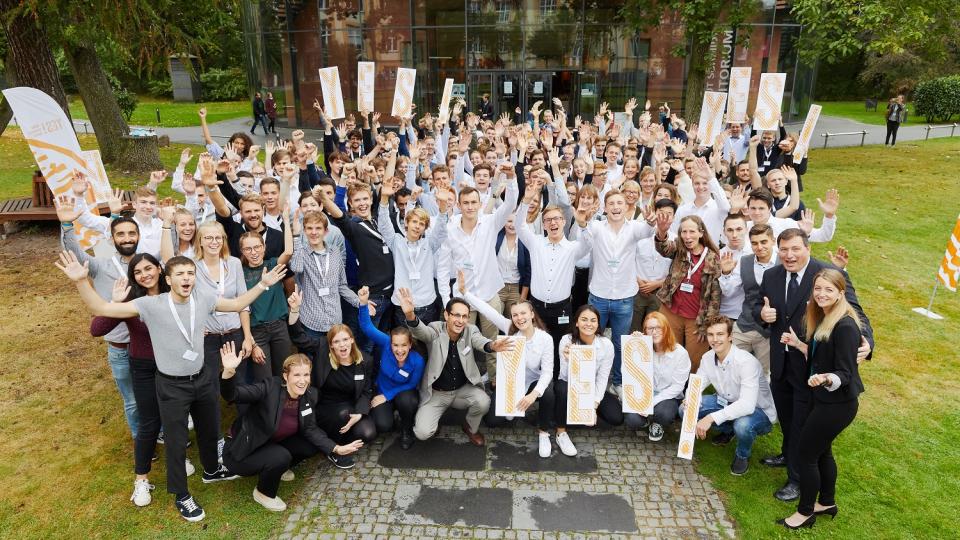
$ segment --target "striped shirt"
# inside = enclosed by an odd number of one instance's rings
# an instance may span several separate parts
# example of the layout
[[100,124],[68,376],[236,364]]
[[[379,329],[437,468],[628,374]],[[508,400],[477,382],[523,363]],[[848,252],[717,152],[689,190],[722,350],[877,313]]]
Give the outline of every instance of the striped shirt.
[[303,302],[300,309],[300,319],[305,326],[315,331],[327,332],[333,325],[343,323],[340,303],[341,296],[354,306],[359,306],[358,296],[348,287],[343,258],[334,250],[325,248],[320,251],[315,251],[303,242],[295,242],[294,254],[290,261],[290,269],[297,274],[302,288]]

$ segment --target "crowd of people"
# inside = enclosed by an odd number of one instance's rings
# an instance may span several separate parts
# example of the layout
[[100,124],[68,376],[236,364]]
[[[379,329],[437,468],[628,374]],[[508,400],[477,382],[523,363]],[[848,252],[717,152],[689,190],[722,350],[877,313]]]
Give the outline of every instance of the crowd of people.
[[[91,333],[107,340],[108,359],[135,443],[133,504],[144,507],[152,501],[149,475],[158,443],[164,444],[168,491],[183,519],[201,521],[205,513],[187,486],[194,467],[185,455],[193,425],[204,483],[258,476],[252,498],[269,510],[285,510],[278,488],[296,464],[321,454],[338,468],[354,467],[354,455],[379,437],[392,437],[407,452],[438,432],[441,416],[449,408],[466,410],[462,430],[471,444],[484,446],[483,424],[492,429],[517,419],[495,414],[497,357],[523,339],[524,396],[514,406],[522,415],[535,406],[539,457],[578,455],[566,416],[572,346],[593,348],[595,361],[593,406],[602,421],[636,430],[656,444],[683,417],[688,376],[697,372],[714,392],[702,397],[695,434],[720,446],[737,439],[730,473],[747,473],[754,440],[781,424],[781,453],[761,459],[763,465],[786,468],[787,481],[774,495],[782,501],[798,500],[797,512],[780,520],[788,529],[812,525],[818,515],[837,515],[832,441],[853,421],[862,390],[857,365],[872,354],[873,333],[845,270],[848,254],[841,247],[825,262],[811,257],[810,243],[831,241],[837,228],[839,194],[832,189],[816,200],[822,219],[801,200],[808,158],[793,159],[798,136],[784,130],[752,133],[748,123],[731,123],[711,141],[663,105],[655,109],[632,98],[618,116],[604,103],[594,119],[569,118],[561,101],[536,102],[528,113],[494,117],[485,103],[474,113],[457,99],[446,116],[401,117],[398,129],[383,129],[378,112],[361,111],[336,124],[317,102],[324,140],[309,143],[299,129],[286,141],[266,140],[263,153],[247,133],[235,133],[223,147],[211,137],[203,108],[199,112],[207,150],[189,172],[190,150],[184,150],[170,185],[184,200],[158,199],[156,190],[169,176],[160,170],[133,193],[133,215],[121,215],[120,192],[111,199],[109,218],[85,212],[86,178],[76,173],[72,193],[58,200],[64,250],[57,265],[74,282],[93,317]],[[621,337],[648,334],[653,345],[653,409],[649,416],[624,411]],[[92,256],[79,247],[74,227],[100,230],[115,248],[106,256]],[[236,422],[221,428],[221,405],[236,409]]]

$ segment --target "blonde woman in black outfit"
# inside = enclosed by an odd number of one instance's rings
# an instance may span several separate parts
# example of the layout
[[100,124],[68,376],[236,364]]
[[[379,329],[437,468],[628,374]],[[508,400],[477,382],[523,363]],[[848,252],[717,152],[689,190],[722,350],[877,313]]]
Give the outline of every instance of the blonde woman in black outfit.
[[812,527],[818,515],[826,514],[835,517],[838,511],[835,499],[837,469],[831,448],[833,440],[854,420],[858,409],[858,397],[864,388],[858,373],[857,352],[861,338],[861,325],[858,314],[845,298],[845,276],[835,269],[823,269],[814,277],[813,290],[805,317],[806,343],[800,340],[792,329],[782,335],[781,342],[801,351],[808,359],[809,378],[807,382],[812,389],[812,409],[801,430],[799,448],[800,497],[797,512],[777,522],[788,528]]

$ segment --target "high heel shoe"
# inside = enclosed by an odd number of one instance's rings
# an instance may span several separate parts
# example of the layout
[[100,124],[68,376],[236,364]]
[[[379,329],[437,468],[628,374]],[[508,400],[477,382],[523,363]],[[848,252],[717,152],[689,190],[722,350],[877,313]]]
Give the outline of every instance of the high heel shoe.
[[827,515],[831,516],[831,519],[835,519],[838,512],[838,508],[835,504],[834,506],[829,507],[819,511],[814,512],[815,515]]
[[802,528],[812,528],[816,521],[816,514],[812,514],[804,521],[800,524],[796,526],[792,526],[787,523],[785,518],[777,520],[776,523],[785,527],[789,529],[794,530]]

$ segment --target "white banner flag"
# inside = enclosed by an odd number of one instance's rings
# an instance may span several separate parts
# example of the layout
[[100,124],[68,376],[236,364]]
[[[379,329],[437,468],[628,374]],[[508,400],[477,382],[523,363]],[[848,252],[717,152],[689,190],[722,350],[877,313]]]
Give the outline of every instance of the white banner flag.
[[440,105],[439,114],[439,119],[445,123],[449,120],[449,111],[450,109],[449,104],[452,94],[454,79],[450,78],[446,78]]
[[754,115],[754,129],[758,131],[771,130],[778,130],[779,124],[781,107],[786,77],[786,73],[763,73],[760,79],[757,103]]
[[596,367],[595,349],[591,346],[577,345],[570,347],[569,354],[568,384],[567,421],[568,425],[593,425],[596,421],[596,410],[594,406]]
[[392,108],[391,115],[397,117],[408,116],[412,110],[414,92],[416,77],[416,70],[408,68],[398,68],[395,91]]
[[325,111],[332,121],[345,117],[344,105],[338,67],[334,66],[335,67],[319,68],[319,74],[321,82],[321,87],[324,103]]
[[698,422],[698,418],[703,388],[703,380],[702,376],[692,373],[689,377],[684,403],[680,437],[678,447],[678,452],[677,457],[687,459],[692,459],[694,444],[696,437],[696,426]]
[[526,339],[522,336],[515,336],[511,338],[513,347],[510,352],[497,353],[496,391],[496,407],[495,412],[496,416],[524,416],[524,412],[518,409],[517,405],[526,393],[524,352]]
[[733,67],[730,72],[730,77],[728,91],[727,118],[727,122],[741,123],[745,122],[747,113],[750,90],[750,83],[752,71],[752,67]]
[[704,94],[699,124],[699,136],[701,144],[707,146],[713,145],[715,137],[722,132],[723,115],[727,97],[726,93],[706,91]]
[[[72,181],[74,171],[82,171],[91,182],[95,176],[87,169],[87,161],[81,149],[72,125],[57,102],[43,91],[30,87],[16,87],[2,91],[13,112],[38,166],[55,198],[64,195],[71,195]],[[103,237],[99,232],[76,224],[73,232],[83,248],[90,248]],[[85,201],[92,214],[96,215],[96,196],[93,190],[86,190]]]
[[622,364],[622,386],[623,390],[622,409],[623,413],[634,413],[646,416],[653,414],[653,397],[654,393],[653,376],[653,348],[651,336],[643,335],[639,336],[627,335],[621,335]]
[[82,152],[86,162],[87,168],[91,175],[88,179],[93,190],[95,199],[97,204],[107,204],[112,195],[109,182],[102,160],[99,150],[88,150]]
[[795,147],[793,153],[793,158],[794,166],[799,165],[800,161],[807,155],[810,145],[810,141],[821,112],[822,107],[816,104],[812,104],[809,110]]
[[374,97],[375,91],[375,62],[358,62],[357,66],[358,74],[358,107],[360,111],[373,112],[375,107]]

